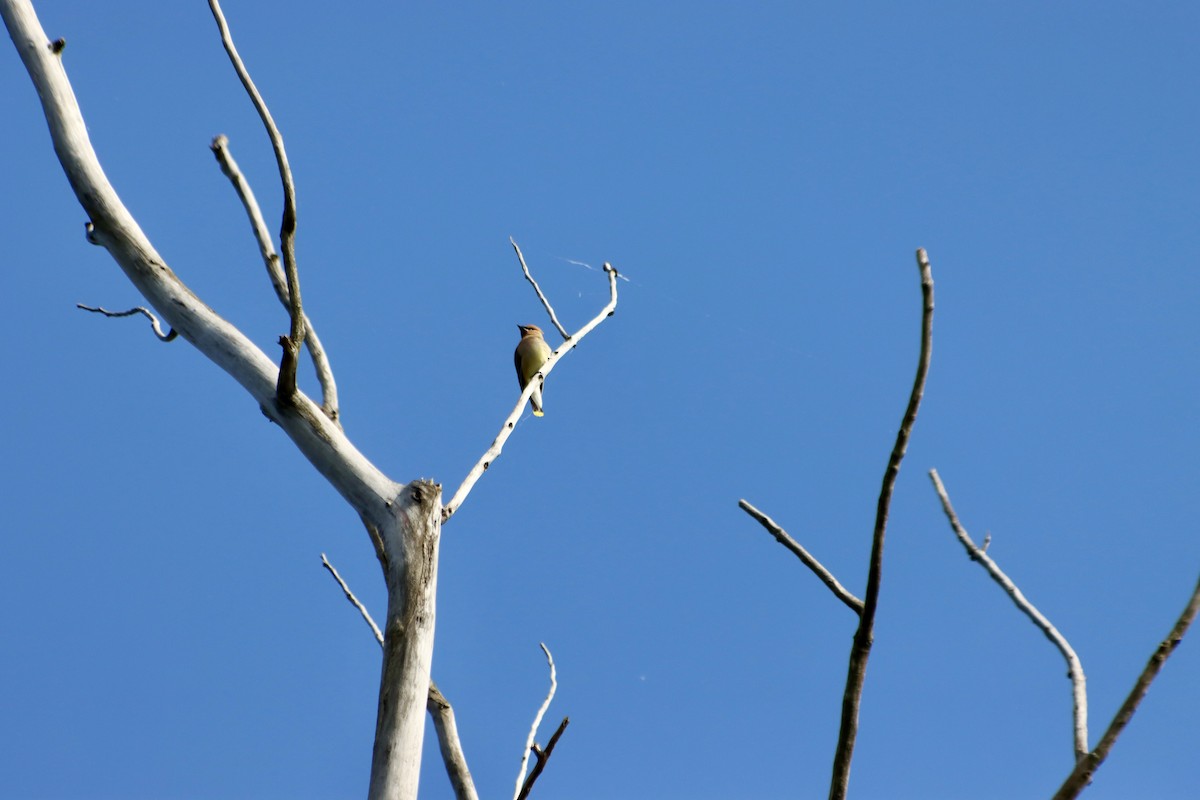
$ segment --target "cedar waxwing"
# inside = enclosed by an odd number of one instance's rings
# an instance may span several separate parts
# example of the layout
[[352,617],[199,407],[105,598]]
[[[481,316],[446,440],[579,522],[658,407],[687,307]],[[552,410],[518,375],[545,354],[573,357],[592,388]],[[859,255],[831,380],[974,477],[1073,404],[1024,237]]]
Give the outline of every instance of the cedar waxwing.
[[[537,373],[545,363],[552,351],[544,339],[542,330],[537,325],[518,325],[522,335],[514,354],[514,361],[521,390],[525,389],[528,383]],[[530,400],[534,415],[539,417],[543,416],[541,386],[539,380],[539,386],[532,392]]]

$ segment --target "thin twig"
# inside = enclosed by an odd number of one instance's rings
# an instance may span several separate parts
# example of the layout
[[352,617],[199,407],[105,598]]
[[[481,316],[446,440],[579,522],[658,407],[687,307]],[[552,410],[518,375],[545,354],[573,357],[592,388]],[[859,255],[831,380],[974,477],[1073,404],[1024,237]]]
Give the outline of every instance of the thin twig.
[[760,523],[775,539],[798,557],[835,595],[839,599],[857,614],[861,615],[863,607],[862,601],[843,587],[833,575],[813,556],[770,517],[742,498],[738,504],[745,511]]
[[1067,640],[1023,594],[1015,584],[986,553],[984,549],[976,545],[960,522],[936,469],[931,469],[929,474],[946,516],[956,536],[962,544],[971,560],[977,561],[1011,598],[1013,602],[1043,633],[1057,648],[1067,663],[1068,675],[1072,685],[1073,705],[1074,757],[1077,761],[1086,756],[1088,749],[1088,707],[1085,675],[1079,658]]
[[[286,277],[280,265],[280,260],[253,191],[230,151],[228,137],[222,134],[214,138],[210,147],[224,175],[230,180],[246,211],[270,280],[277,297],[283,306],[290,311],[291,306]],[[310,319],[304,314],[305,332],[305,343],[310,354],[316,375],[322,390],[322,409],[330,419],[340,424],[340,412],[336,384],[328,357]]]
[[323,552],[321,556],[322,563],[338,583],[346,597],[358,610],[371,629],[375,638],[382,648],[384,644],[384,636],[365,607],[356,597],[337,571],[327,559]]
[[550,687],[546,697],[538,711],[531,726],[522,756],[520,770],[516,782],[514,794],[514,800],[521,797],[522,788],[525,781],[529,754],[534,746],[537,730],[556,692],[557,686],[556,671],[552,655],[544,643],[539,644],[546,656],[550,674]]
[[1095,748],[1083,758],[1077,761],[1074,769],[1054,796],[1052,800],[1072,800],[1089,784],[1094,774],[1109,754],[1117,739],[1129,722],[1168,658],[1174,651],[1181,641],[1200,610],[1200,582],[1198,582],[1186,606],[1166,638],[1156,648],[1134,686]]
[[564,717],[562,721],[550,739],[544,750],[535,743],[532,748],[536,762],[525,781],[518,796],[517,800],[526,800],[538,778],[542,773],[558,741],[561,737],[569,723],[569,717]]
[[[479,800],[477,795],[461,744],[452,707],[435,683],[431,681],[427,701],[427,710],[432,719],[439,744],[439,749],[457,800]],[[358,610],[371,629],[382,649],[384,644],[383,635],[366,608],[356,597],[326,556],[321,553],[322,564],[338,583],[346,597]]]
[[553,308],[541,290],[539,285],[533,277],[528,267],[521,251],[514,239],[510,236],[510,241],[520,262],[524,275],[534,288],[537,295],[546,309],[552,322],[560,333],[564,340],[570,338],[565,328],[559,321]]
[[[503,424],[496,438],[468,474],[449,502],[443,507],[442,522],[446,522],[459,508],[477,481],[501,453],[504,445],[514,430],[516,423],[523,412],[531,394],[540,384],[540,380],[530,380],[522,392],[517,404]],[[539,372],[543,380],[548,375],[563,355],[572,349],[589,333],[605,319],[614,313],[617,302],[616,280],[619,273],[609,264],[605,262],[604,269],[609,278],[610,301],[593,319],[552,352]]]
[[164,342],[169,342],[175,339],[178,334],[173,328],[167,332],[163,332],[158,318],[145,307],[140,306],[124,311],[116,312],[107,310],[101,307],[92,307],[78,302],[76,307],[90,312],[99,313],[109,317],[122,317],[129,316],[139,313],[147,317],[150,321],[154,332],[157,338]]
[[920,353],[916,374],[908,403],[883,479],[877,506],[867,584],[860,621],[854,637],[843,700],[841,720],[831,779],[830,800],[844,800],[847,792],[850,768],[857,731],[859,710],[869,654],[873,641],[873,627],[881,583],[884,540],[891,498],[899,471],[916,418],[922,397],[931,359],[934,288],[930,264],[925,251],[922,247],[915,252],[920,273],[923,302]]
[[239,78],[259,114],[270,138],[283,188],[284,204],[280,232],[280,240],[290,304],[289,309],[291,323],[289,336],[280,340],[284,353],[280,368],[277,395],[280,402],[290,404],[296,392],[295,373],[299,348],[304,339],[305,326],[295,254],[296,210],[295,186],[282,137],[261,95],[257,89],[236,49],[218,0],[209,0],[210,9],[218,26],[224,47]]

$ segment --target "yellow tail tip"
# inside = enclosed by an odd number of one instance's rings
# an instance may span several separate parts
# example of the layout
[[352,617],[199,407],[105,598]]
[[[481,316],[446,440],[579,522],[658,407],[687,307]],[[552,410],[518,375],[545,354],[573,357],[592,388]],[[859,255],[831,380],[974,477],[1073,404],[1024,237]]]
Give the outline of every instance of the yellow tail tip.
[[534,410],[533,412],[534,416],[540,417],[544,416],[544,412],[541,410]]

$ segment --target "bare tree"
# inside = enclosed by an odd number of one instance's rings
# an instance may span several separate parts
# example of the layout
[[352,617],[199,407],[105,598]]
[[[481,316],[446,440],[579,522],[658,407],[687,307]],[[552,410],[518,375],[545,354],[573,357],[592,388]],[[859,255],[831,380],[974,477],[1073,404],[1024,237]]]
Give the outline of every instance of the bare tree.
[[[297,224],[294,184],[282,136],[237,52],[217,0],[208,0],[228,55],[269,133],[285,195],[277,251],[248,185],[241,176],[222,136],[213,141],[213,150],[246,207],[275,291],[289,312],[289,330],[278,340],[283,352],[278,366],[237,328],[202,301],[167,264],[117,195],[100,165],[61,59],[66,41],[47,38],[29,0],[0,0],[0,13],[40,98],[56,153],[77,198],[89,218],[86,235],[91,243],[104,247],[150,306],[116,314],[140,313],[150,318],[161,339],[183,338],[237,381],[361,518],[381,565],[387,590],[387,608],[382,633],[383,657],[369,795],[373,798],[416,798],[426,709],[449,705],[431,684],[430,669],[435,624],[439,540],[443,523],[461,506],[477,480],[500,453],[538,382],[530,380],[494,441],[448,503],[443,505],[440,485],[424,479],[401,483],[393,480],[363,456],[342,430],[333,370],[303,308],[295,244]],[[611,297],[595,318],[571,335],[566,335],[539,372],[543,380],[566,353],[616,309],[616,271],[604,264]],[[297,389],[296,376],[301,350],[308,349],[323,393],[320,404]],[[459,796],[472,796],[464,790],[455,783]],[[558,319],[538,290],[553,320]],[[447,759],[453,782],[456,767]],[[159,318],[171,329],[163,334]]]
[[852,644],[843,701],[839,733],[834,756],[829,796],[831,800],[843,800],[847,795],[850,770],[858,727],[858,719],[868,660],[873,641],[874,622],[882,578],[883,550],[887,523],[893,491],[912,431],[923,394],[932,354],[932,329],[934,297],[931,267],[924,249],[918,249],[915,254],[921,278],[922,304],[920,350],[915,378],[905,412],[886,467],[877,504],[864,598],[860,599],[846,589],[824,566],[772,519],[745,500],[739,500],[739,506],[763,525],[766,530],[794,554],[848,607],[857,614],[859,621]]

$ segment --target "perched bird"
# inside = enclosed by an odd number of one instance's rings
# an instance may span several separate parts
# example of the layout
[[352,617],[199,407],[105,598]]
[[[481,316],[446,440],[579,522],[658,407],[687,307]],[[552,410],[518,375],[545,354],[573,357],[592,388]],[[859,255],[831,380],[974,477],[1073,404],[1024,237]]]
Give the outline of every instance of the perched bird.
[[[514,352],[514,361],[520,386],[523,391],[545,363],[552,351],[544,339],[542,330],[537,325],[517,325],[521,332],[521,339]],[[539,386],[531,393],[530,402],[535,416],[543,416],[541,385],[539,379]]]

